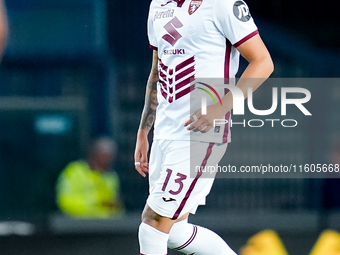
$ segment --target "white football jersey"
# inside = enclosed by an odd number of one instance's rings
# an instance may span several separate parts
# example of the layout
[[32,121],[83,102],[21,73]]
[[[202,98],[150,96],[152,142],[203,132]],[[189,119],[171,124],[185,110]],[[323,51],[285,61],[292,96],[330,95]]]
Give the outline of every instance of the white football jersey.
[[[159,104],[157,108],[154,135],[154,139],[177,140],[194,140],[221,143],[230,142],[230,123],[212,129],[205,134],[198,132],[188,131],[184,124],[189,118],[191,113],[201,108],[201,95],[209,92],[219,101],[214,93],[216,91],[221,99],[225,94],[225,89],[219,88],[211,89],[210,84],[200,85],[202,89],[198,89],[194,81],[203,78],[229,78],[234,78],[238,70],[239,62],[239,53],[235,48],[254,36],[258,33],[257,28],[250,14],[247,4],[240,0],[152,0],[150,7],[148,21],[148,36],[151,48],[158,51],[159,63],[159,81],[157,87],[157,98]],[[207,96],[207,105],[214,104],[213,98]],[[230,120],[230,112],[224,117]]]

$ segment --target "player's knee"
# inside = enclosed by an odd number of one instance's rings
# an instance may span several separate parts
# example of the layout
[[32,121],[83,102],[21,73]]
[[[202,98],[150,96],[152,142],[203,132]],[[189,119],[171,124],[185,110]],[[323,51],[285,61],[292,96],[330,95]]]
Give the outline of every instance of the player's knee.
[[145,205],[145,207],[142,213],[142,222],[146,223],[150,223],[152,221],[159,221],[161,217],[160,215],[155,212],[147,205]]
[[142,222],[147,224],[160,231],[165,233],[169,233],[170,230],[175,221],[167,217],[159,215],[159,214],[155,212],[147,205],[146,206],[142,214]]

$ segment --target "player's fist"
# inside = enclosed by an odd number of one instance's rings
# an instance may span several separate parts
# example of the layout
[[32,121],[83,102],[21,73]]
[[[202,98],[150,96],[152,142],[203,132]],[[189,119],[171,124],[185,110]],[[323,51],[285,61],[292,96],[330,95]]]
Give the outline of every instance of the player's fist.
[[149,147],[149,143],[147,137],[147,131],[143,130],[139,130],[137,134],[137,138],[135,152],[134,158],[135,160],[135,169],[144,177],[146,177],[146,173],[148,172],[148,167],[149,167],[147,154],[148,154]]
[[198,110],[191,115],[190,119],[187,120],[184,125],[188,130],[199,131],[203,133],[207,132],[212,128],[214,124],[214,120],[218,119],[222,119],[225,114],[224,109],[221,105],[211,105],[207,107],[207,112],[206,116],[201,114],[201,109]]

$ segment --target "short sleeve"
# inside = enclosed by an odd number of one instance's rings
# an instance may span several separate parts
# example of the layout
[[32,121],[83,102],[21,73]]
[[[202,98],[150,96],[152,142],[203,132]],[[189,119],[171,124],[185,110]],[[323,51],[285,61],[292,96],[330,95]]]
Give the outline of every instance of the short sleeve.
[[213,12],[213,18],[216,26],[221,33],[230,41],[233,46],[237,47],[249,39],[258,34],[257,26],[256,26],[248,8],[247,4],[243,1],[239,0],[215,0]]
[[150,5],[149,13],[148,18],[147,27],[148,41],[149,39],[150,48],[154,50],[157,50],[158,46],[156,38],[154,31],[153,22],[153,17],[152,13],[153,13],[152,9],[152,5]]

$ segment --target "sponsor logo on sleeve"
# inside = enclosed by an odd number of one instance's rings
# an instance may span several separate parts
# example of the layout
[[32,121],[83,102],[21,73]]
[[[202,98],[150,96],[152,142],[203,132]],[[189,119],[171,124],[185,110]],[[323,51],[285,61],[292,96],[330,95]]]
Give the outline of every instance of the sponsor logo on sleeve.
[[251,19],[251,15],[248,7],[246,3],[240,0],[235,2],[233,8],[233,12],[236,18],[241,21],[244,22],[246,22],[250,20]]

